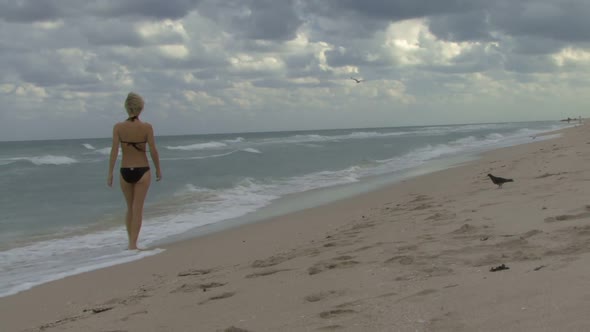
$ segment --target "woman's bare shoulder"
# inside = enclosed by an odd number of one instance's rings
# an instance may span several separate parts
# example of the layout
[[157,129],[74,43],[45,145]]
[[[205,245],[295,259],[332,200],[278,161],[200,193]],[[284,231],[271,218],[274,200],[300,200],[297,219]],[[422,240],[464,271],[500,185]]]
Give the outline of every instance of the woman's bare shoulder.
[[122,127],[123,126],[123,122],[119,122],[115,123],[113,127],[114,129],[118,129]]
[[142,122],[142,124],[144,127],[144,128],[148,129],[152,129],[152,125],[150,123],[146,122]]

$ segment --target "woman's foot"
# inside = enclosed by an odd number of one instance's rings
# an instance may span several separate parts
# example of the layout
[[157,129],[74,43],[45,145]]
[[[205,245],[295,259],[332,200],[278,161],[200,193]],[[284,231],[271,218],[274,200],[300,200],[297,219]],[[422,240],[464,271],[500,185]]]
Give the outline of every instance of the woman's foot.
[[138,245],[129,245],[127,249],[128,250],[132,250],[143,251],[147,249],[144,248],[140,248],[136,246]]

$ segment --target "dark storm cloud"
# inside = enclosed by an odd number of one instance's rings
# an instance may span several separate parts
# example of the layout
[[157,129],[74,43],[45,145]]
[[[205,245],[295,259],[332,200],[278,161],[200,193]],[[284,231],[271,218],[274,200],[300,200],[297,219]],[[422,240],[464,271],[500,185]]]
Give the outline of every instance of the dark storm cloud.
[[86,86],[86,89],[94,89],[94,85],[100,83],[98,76],[87,73],[77,73],[69,71],[62,71],[48,67],[37,67],[35,68],[20,70],[20,76],[23,81],[35,84],[35,85],[44,87],[63,84],[75,86],[79,88]]
[[565,41],[550,39],[543,37],[536,37],[519,37],[513,38],[511,42],[505,42],[504,45],[508,48],[511,53],[526,55],[528,54],[532,55],[539,54],[537,55],[551,54],[557,52],[567,45]]
[[[515,52],[522,53],[549,52],[566,44],[574,44],[590,41],[590,2],[583,0],[555,1],[551,0],[522,0],[518,1],[500,0],[493,1],[449,0],[434,1],[424,0],[401,0],[393,1],[371,0],[364,1],[344,0],[303,0],[305,13],[311,17],[314,24],[314,36],[322,36],[326,40],[335,41],[331,36],[335,36],[341,40],[346,35],[355,38],[360,36],[366,37],[377,31],[382,30],[384,25],[393,22],[414,18],[426,18],[431,32],[439,39],[450,41],[478,41],[482,42],[497,41],[501,42],[503,38],[521,38],[522,45],[515,45]],[[529,38],[549,41],[547,46],[527,40]],[[331,19],[329,25],[321,21],[326,19]]]
[[44,0],[40,1],[36,0],[0,0],[0,19],[9,22],[29,22],[50,21],[69,18],[98,16],[101,17],[120,17],[124,16],[149,18],[156,19],[176,19],[183,18],[195,9],[201,0],[105,0],[88,2],[73,0]]
[[248,39],[262,40],[281,41],[293,39],[296,35],[297,29],[302,25],[303,21],[296,12],[295,4],[295,0],[285,0],[281,1],[271,0],[231,0],[220,2],[211,0],[199,8],[203,13],[230,28],[231,32],[237,36]]
[[203,80],[198,73],[192,73],[194,78],[191,80],[186,80],[184,76],[170,73],[164,73],[156,71],[151,71],[147,72],[144,72],[136,76],[136,84],[155,91],[181,91],[184,89],[195,89],[222,90],[232,86],[232,82],[226,78],[222,79],[214,79]]
[[309,66],[313,64],[317,64],[317,60],[315,56],[312,54],[296,54],[298,55],[293,55],[285,57],[284,61],[288,68],[292,68],[295,70],[302,70]]
[[514,55],[507,58],[505,62],[505,69],[509,71],[528,74],[533,73],[548,73],[555,72],[557,69],[555,62],[548,56],[544,55],[538,55],[534,56],[528,55]]
[[491,34],[487,13],[483,11],[476,11],[466,13],[458,14],[440,15],[429,18],[429,29],[434,35],[441,39],[451,41],[489,41],[494,40]]
[[138,47],[148,44],[128,23],[110,19],[106,22],[99,22],[94,20],[93,24],[89,24],[83,23],[83,26],[80,31],[81,35],[86,38],[89,44],[97,46],[117,45],[133,47]]
[[511,36],[532,36],[541,37],[573,42],[590,40],[590,21],[587,19],[590,14],[590,2],[580,0],[568,1],[545,1],[528,1],[512,3],[504,3],[502,6],[498,6],[491,12],[490,21],[497,29]]
[[364,19],[374,19],[390,21],[396,21],[414,18],[419,18],[428,16],[470,11],[478,8],[486,3],[486,1],[480,0],[399,0],[394,1],[372,0],[366,0],[362,1],[354,0],[307,0],[304,8],[311,13],[329,17],[336,17],[344,15],[351,18]]
[[73,66],[65,61],[55,53],[44,53],[40,54],[30,55],[20,58],[13,62],[16,70],[22,81],[45,87],[59,85],[70,85],[85,86],[91,84],[96,84],[100,82],[96,73],[89,72],[86,68],[82,67]]
[[10,22],[26,22],[45,21],[57,19],[62,13],[57,1],[49,0],[45,1],[29,0],[22,0],[18,1],[10,0],[0,0],[0,20],[4,20]]
[[377,59],[371,61],[367,60],[367,56],[360,51],[353,50],[351,51],[329,50],[325,52],[326,61],[329,66],[336,67],[340,67],[353,64],[359,66],[377,66],[384,65],[386,66],[391,64],[390,61],[386,61],[381,58]]
[[[553,40],[553,46],[557,42],[568,43],[590,42],[590,2],[582,0],[559,1],[547,0],[530,0],[514,1],[501,0],[497,1],[490,1],[488,5],[483,5],[479,8],[472,7],[469,12],[461,11],[448,15],[435,15],[430,18],[430,31],[438,37],[446,40],[461,41],[471,40],[486,41],[494,39],[493,35],[502,35],[510,37],[523,37],[522,42],[527,43],[526,38],[534,38],[538,40]],[[520,48],[531,46],[530,53],[539,48],[543,53],[543,49],[539,44],[529,43]]]
[[200,0],[103,0],[93,2],[88,6],[87,10],[94,14],[107,17],[136,16],[153,18],[158,19],[176,19],[183,18],[196,8]]

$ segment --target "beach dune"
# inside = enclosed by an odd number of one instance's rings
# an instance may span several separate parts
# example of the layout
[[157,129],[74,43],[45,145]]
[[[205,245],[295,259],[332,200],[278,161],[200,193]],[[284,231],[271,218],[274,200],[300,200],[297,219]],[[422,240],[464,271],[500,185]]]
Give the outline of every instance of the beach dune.
[[[507,331],[590,331],[590,296],[586,290],[590,288],[590,187],[590,126],[581,125],[560,131],[560,137],[497,150],[483,154],[480,159],[445,170],[409,179],[376,191],[328,204],[170,245],[163,253],[137,261],[61,279],[0,300],[0,331]],[[487,177],[488,173],[516,180],[499,189]]]

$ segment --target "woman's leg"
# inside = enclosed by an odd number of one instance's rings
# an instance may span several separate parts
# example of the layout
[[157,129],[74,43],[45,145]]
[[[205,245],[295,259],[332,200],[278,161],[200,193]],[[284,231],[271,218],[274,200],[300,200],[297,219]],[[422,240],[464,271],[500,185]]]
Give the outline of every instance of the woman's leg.
[[137,249],[137,242],[142,224],[142,219],[144,203],[150,185],[151,179],[151,172],[147,171],[138,182],[133,185],[132,205],[131,210],[131,217],[129,231],[129,249]]
[[131,230],[132,214],[133,216],[132,209],[134,197],[134,184],[127,183],[120,175],[120,183],[121,189],[124,195],[127,207],[126,215],[125,220],[126,228],[128,236],[129,243],[128,244],[128,249],[131,249],[132,245],[131,240]]

